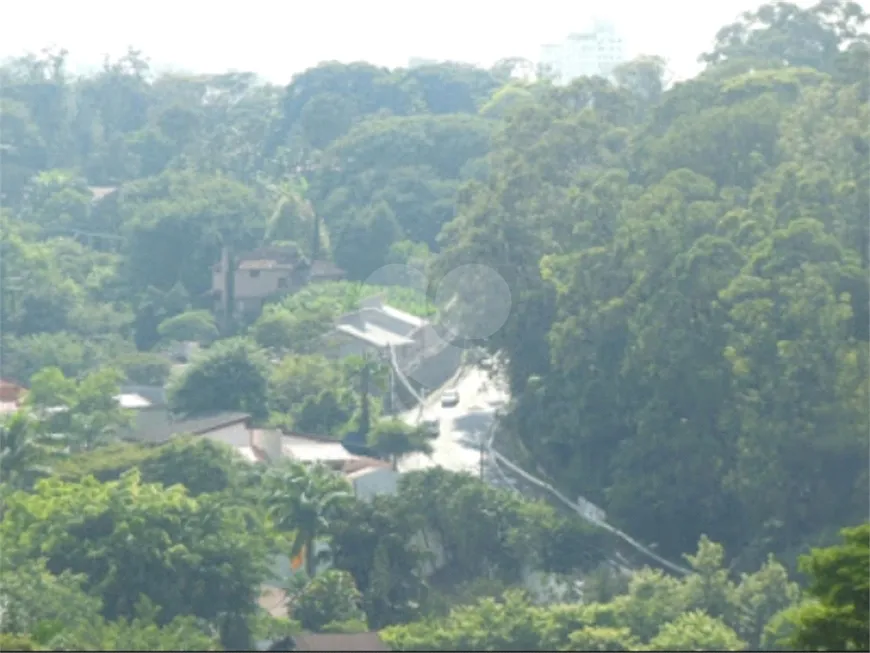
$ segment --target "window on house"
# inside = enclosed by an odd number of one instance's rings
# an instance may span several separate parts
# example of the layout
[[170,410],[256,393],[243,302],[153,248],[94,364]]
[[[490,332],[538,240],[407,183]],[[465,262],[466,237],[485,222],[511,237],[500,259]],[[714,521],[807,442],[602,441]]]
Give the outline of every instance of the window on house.
[[278,277],[277,285],[279,289],[286,288],[287,286],[287,278],[285,277],[280,277],[279,279]]
[[252,278],[256,278],[260,276],[260,271],[258,270],[250,270],[248,275]]

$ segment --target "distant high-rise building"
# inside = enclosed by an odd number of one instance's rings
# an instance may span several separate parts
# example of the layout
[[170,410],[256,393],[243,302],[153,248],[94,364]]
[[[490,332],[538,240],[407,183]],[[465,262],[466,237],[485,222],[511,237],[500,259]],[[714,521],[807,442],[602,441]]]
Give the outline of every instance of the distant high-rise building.
[[555,83],[565,85],[580,77],[598,76],[608,78],[617,66],[626,60],[624,43],[612,24],[606,21],[596,20],[592,28],[584,32],[570,34],[562,43],[542,45],[540,62],[545,71],[549,72]]
[[433,59],[418,57],[410,57],[408,63],[408,68],[411,69],[426,66],[435,65],[439,62]]

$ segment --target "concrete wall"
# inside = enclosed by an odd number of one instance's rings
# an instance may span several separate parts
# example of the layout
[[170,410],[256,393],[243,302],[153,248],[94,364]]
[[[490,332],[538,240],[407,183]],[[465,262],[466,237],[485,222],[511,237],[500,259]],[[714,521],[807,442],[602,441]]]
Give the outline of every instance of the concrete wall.
[[351,482],[353,486],[355,495],[361,500],[366,501],[377,495],[386,494],[395,494],[397,490],[397,486],[399,475],[397,472],[389,468],[375,468],[377,469],[367,470],[366,473],[352,478]]
[[[238,269],[234,272],[233,281],[234,287],[233,292],[235,305],[231,308],[235,314],[252,317],[260,313],[266,300],[295,292],[302,288],[307,282],[304,270],[295,269],[285,266],[255,270]],[[221,313],[224,309],[224,295],[226,291],[226,280],[224,271],[224,262],[212,268],[212,290],[215,294],[215,311]]]
[[259,429],[252,432],[251,444],[261,450],[266,456],[269,462],[274,462],[280,460],[283,456],[281,439],[283,434],[280,431],[272,429]]
[[[262,298],[277,292],[296,288],[303,284],[302,272],[283,266],[256,270],[237,269],[234,274],[234,294],[237,299],[256,297]],[[212,273],[212,289],[221,293],[225,291],[225,277],[222,266],[214,266]]]
[[433,533],[423,530],[414,535],[411,539],[411,546],[418,551],[429,554],[429,560],[425,561],[421,570],[424,577],[428,577],[446,565],[446,556],[439,537]]

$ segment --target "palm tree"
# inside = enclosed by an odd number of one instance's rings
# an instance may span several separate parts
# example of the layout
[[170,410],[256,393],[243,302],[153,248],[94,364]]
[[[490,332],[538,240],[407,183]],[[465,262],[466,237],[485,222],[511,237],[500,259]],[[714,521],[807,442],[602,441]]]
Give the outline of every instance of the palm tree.
[[309,578],[315,576],[318,559],[315,549],[316,539],[325,533],[329,526],[329,522],[340,505],[354,496],[346,480],[323,465],[306,465],[293,461],[282,461],[267,471],[263,480],[266,507],[277,528],[286,531],[295,531],[291,552],[291,559],[305,551],[305,571]]
[[59,453],[62,436],[42,432],[40,422],[23,410],[18,410],[0,423],[0,479],[12,489],[29,489],[40,477],[50,475],[52,471],[48,463]]
[[431,454],[433,450],[431,443],[432,436],[424,427],[416,426],[411,426],[398,419],[380,421],[371,432],[369,438],[369,444],[375,451],[390,458],[393,465],[393,470],[397,469],[398,461],[405,456],[415,453]]

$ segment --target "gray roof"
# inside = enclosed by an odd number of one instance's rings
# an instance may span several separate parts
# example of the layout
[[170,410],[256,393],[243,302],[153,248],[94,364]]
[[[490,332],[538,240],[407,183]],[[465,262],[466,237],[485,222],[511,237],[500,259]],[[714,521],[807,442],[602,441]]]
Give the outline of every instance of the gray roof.
[[152,407],[153,403],[141,395],[133,393],[122,393],[114,397],[121,407],[127,409],[135,409]]
[[294,246],[264,246],[251,251],[238,254],[237,259],[238,263],[254,261],[271,261],[274,263],[296,265],[303,259],[298,248]]
[[295,270],[300,266],[296,263],[290,263],[282,262],[270,259],[258,259],[256,260],[245,260],[240,262],[238,266],[238,270]]
[[185,417],[177,420],[172,423],[172,428],[173,434],[189,434],[200,435],[233,424],[250,419],[250,414],[239,412],[227,411],[193,417]]
[[339,324],[334,330],[365,342],[379,348],[385,348],[390,345],[395,346],[400,346],[413,344],[413,340],[402,335],[397,334],[370,323],[365,323],[362,328],[354,325],[346,324]]

